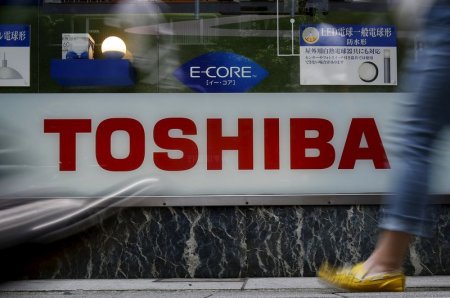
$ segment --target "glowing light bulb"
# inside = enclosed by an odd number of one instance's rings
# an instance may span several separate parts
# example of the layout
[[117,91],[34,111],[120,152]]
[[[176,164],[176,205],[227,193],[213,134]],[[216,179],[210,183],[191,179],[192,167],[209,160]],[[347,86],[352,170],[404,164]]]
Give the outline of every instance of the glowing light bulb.
[[101,50],[104,56],[109,59],[121,59],[126,53],[126,45],[123,40],[118,37],[114,36],[110,36],[103,41],[101,48]]

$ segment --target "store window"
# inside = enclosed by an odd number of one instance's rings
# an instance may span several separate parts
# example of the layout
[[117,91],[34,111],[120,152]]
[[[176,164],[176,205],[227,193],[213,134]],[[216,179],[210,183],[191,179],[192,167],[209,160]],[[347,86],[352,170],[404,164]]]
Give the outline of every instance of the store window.
[[[0,98],[2,106],[0,116],[5,134],[0,136],[0,143],[7,154],[0,155],[0,195],[22,192],[36,196],[48,195],[91,197],[125,192],[124,197],[143,181],[158,185],[138,192],[141,196],[365,194],[379,194],[387,191],[388,177],[395,151],[388,137],[390,120],[398,118],[393,109],[397,100],[404,98],[401,67],[410,49],[413,57],[422,47],[411,34],[398,29],[387,1],[272,0],[264,1],[242,0],[119,0],[99,1],[53,0],[3,1],[0,10]],[[449,192],[448,185],[439,178],[437,182],[442,193]],[[447,177],[446,169],[439,168],[436,177]],[[225,204],[235,204],[237,199],[226,200]],[[249,203],[243,196],[238,203]]]
[[[249,0],[232,1],[226,0],[167,0],[163,1],[133,0],[78,1],[74,0],[44,0],[13,2],[2,6],[0,13],[1,23],[29,25],[30,39],[29,65],[24,66],[30,74],[23,88],[2,88],[2,92],[42,92],[46,93],[111,92],[144,93],[177,92],[391,92],[398,86],[397,65],[401,64],[407,47],[406,42],[396,30],[386,1],[280,0],[257,1]],[[354,39],[356,44],[344,44],[331,38],[319,46],[301,43],[302,35],[307,27],[316,28],[320,26],[338,30],[353,30],[354,34],[350,36],[341,36],[341,40]],[[386,36],[361,36],[360,30],[391,30],[390,53],[373,52],[373,46],[382,46]],[[105,40],[112,36],[117,37],[124,53],[113,59],[101,50]],[[245,71],[251,68],[237,69],[228,69],[237,65],[218,65],[220,60],[230,61],[234,59],[240,59],[260,68],[255,74]],[[381,74],[384,70],[384,56],[391,59],[391,81],[381,80]],[[194,67],[193,62],[217,67],[209,69],[208,74],[202,73],[203,69]],[[312,70],[316,76],[323,76],[322,80],[307,80]],[[346,47],[347,53],[335,51],[337,45]],[[13,55],[1,55],[8,61],[13,65]],[[359,78],[350,78],[352,72],[361,72]],[[339,63],[346,65],[355,64],[349,68],[338,67]],[[341,75],[341,79],[336,80],[331,77]],[[9,29],[4,26],[3,35]],[[362,50],[356,53],[355,48]]]

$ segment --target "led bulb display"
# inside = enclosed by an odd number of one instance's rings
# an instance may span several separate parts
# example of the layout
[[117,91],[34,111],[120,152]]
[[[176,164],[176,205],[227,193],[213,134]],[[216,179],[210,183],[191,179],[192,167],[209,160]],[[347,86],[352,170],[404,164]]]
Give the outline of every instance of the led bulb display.
[[126,45],[124,41],[118,37],[114,36],[112,36],[105,39],[102,44],[101,49],[102,52],[105,57],[111,59],[121,59],[126,53]]

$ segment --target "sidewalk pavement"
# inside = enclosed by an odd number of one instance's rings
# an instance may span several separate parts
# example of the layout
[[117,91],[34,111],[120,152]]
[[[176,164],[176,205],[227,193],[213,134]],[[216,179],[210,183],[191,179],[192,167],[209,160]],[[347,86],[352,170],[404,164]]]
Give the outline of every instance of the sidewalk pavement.
[[432,277],[408,277],[407,282],[407,291],[403,293],[346,293],[341,290],[330,288],[320,283],[317,278],[258,278],[236,279],[132,279],[96,280],[92,279],[62,280],[35,280],[6,282],[0,284],[0,297],[14,298],[19,297],[71,298],[92,297],[98,298],[109,297],[158,297],[165,298],[174,297],[193,298],[244,297],[267,297],[282,298],[305,297],[328,297],[332,298],[343,297],[450,297],[450,276],[434,276]]

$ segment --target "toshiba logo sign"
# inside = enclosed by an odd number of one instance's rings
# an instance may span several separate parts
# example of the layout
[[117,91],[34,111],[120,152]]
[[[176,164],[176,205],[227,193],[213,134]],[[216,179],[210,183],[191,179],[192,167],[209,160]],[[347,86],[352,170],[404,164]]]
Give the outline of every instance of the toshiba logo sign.
[[[283,93],[215,94],[168,94],[8,94],[3,97],[0,112],[2,127],[1,141],[14,149],[0,157],[0,165],[4,165],[0,182],[0,196],[23,192],[39,195],[48,190],[52,196],[107,196],[122,186],[151,178],[158,183],[147,189],[139,189],[139,196],[229,195],[292,194],[378,193],[387,191],[389,169],[395,165],[392,143],[387,143],[388,119],[398,119],[393,111],[395,94],[379,94]],[[242,66],[238,68],[191,68],[192,75],[224,75],[244,77],[255,74]],[[447,177],[449,173],[435,173],[436,177]],[[443,183],[444,192],[450,186]]]
[[[222,119],[212,118],[206,119],[206,148],[201,148],[190,137],[198,134],[198,123],[188,118],[167,118],[157,121],[153,127],[145,127],[137,119],[127,118],[110,118],[102,121],[97,127],[93,127],[91,119],[44,119],[44,132],[48,134],[59,134],[59,171],[76,171],[77,134],[89,134],[95,143],[95,154],[98,165],[106,171],[134,171],[143,166],[146,155],[149,151],[148,129],[153,131],[153,141],[161,150],[155,150],[151,153],[154,165],[149,165],[165,171],[188,171],[197,165],[201,151],[206,158],[207,170],[222,170],[223,152],[229,150],[236,151],[238,155],[238,170],[254,170],[254,154],[256,149],[264,151],[264,170],[280,170],[280,137],[279,118],[263,118],[264,138],[262,144],[254,144],[254,119],[245,118],[237,119],[239,129],[235,135],[224,135],[222,128]],[[290,133],[289,142],[290,169],[295,170],[327,169],[337,164],[338,169],[354,169],[358,160],[372,160],[374,169],[388,169],[389,165],[384,147],[374,118],[353,118],[347,132],[341,156],[336,156],[336,151],[331,142],[335,136],[332,122],[326,119],[316,118],[291,118],[290,123]],[[119,130],[129,135],[129,155],[123,158],[115,158],[112,153],[111,136]],[[170,150],[182,151],[182,157],[172,158],[168,155]],[[182,137],[170,137],[170,130],[182,131]],[[316,156],[308,156],[307,149],[317,150]],[[306,137],[307,131],[316,131],[316,137]],[[364,138],[368,146],[360,146]]]

